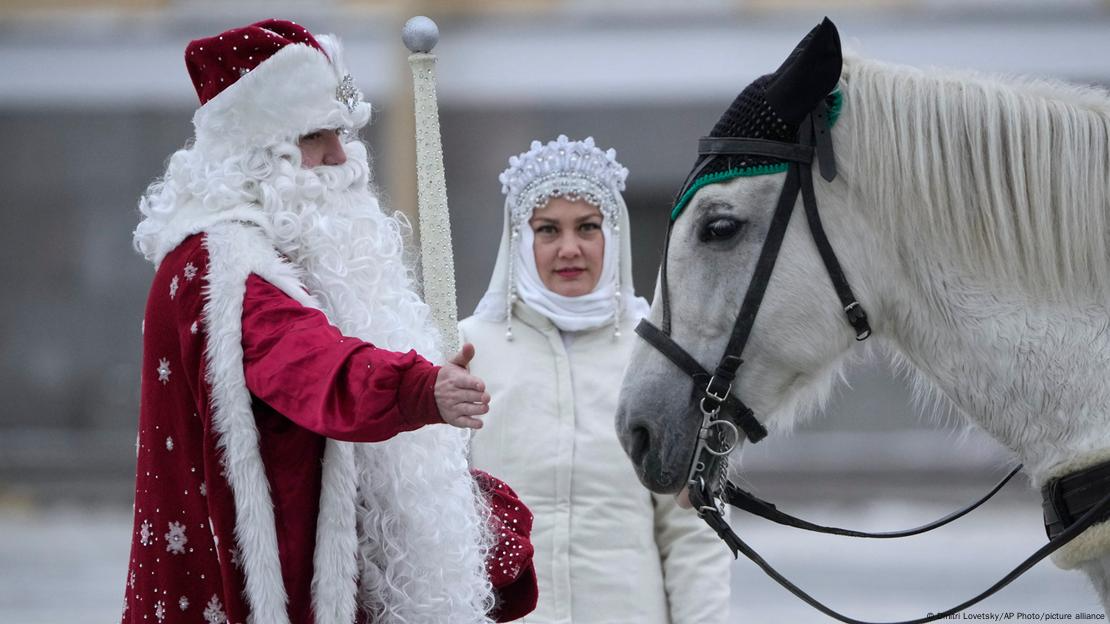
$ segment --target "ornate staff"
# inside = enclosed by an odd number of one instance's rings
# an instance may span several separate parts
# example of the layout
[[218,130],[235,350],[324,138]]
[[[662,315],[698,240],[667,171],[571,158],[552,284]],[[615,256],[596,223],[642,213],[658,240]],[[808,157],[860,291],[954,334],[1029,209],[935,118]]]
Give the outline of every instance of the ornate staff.
[[430,52],[438,42],[439,32],[435,23],[428,17],[418,16],[407,20],[402,31],[402,40],[411,53],[408,58],[413,76],[414,92],[418,207],[425,301],[430,307],[433,319],[441,334],[444,354],[447,359],[459,350],[458,339],[455,284],[450,224],[448,211],[436,90],[435,68],[436,56]]

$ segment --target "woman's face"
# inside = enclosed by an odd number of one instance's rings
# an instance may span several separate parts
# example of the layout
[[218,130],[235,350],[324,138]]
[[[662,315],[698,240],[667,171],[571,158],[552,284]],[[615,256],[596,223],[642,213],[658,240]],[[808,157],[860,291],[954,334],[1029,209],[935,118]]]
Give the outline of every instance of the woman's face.
[[552,197],[544,207],[534,211],[529,223],[534,235],[534,255],[540,278],[550,291],[568,297],[584,295],[593,291],[600,279],[604,256],[604,237],[602,231],[603,216],[596,206],[581,200],[572,201],[562,197]]

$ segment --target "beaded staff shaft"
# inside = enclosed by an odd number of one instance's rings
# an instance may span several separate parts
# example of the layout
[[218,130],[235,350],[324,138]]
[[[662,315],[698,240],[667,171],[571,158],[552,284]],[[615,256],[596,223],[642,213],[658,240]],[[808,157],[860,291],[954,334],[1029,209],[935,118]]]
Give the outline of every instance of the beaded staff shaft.
[[458,349],[458,338],[455,285],[450,224],[447,201],[436,91],[435,65],[437,57],[430,52],[438,41],[438,29],[431,19],[422,16],[412,18],[403,26],[402,39],[411,53],[408,58],[413,75],[414,95],[418,205],[424,296],[441,337],[445,359],[451,357]]

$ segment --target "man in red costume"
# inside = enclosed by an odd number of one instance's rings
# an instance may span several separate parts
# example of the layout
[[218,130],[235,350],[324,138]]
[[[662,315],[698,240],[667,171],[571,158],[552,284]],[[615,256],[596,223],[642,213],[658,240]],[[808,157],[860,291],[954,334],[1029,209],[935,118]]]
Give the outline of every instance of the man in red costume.
[[284,623],[348,624],[367,622],[462,623],[512,620],[532,610],[537,599],[529,538],[531,515],[506,485],[466,467],[466,428],[478,428],[490,401],[481,382],[465,370],[474,349],[469,346],[440,368],[423,357],[441,358],[427,308],[412,290],[412,274],[403,261],[405,221],[382,212],[371,186],[366,146],[353,135],[369,121],[370,110],[344,67],[338,42],[287,21],[269,20],[189,43],[185,60],[201,104],[194,117],[195,142],[172,155],[163,178],[151,185],[139,203],[143,218],[134,235],[136,248],[157,267],[145,314],[134,529],[123,622]]

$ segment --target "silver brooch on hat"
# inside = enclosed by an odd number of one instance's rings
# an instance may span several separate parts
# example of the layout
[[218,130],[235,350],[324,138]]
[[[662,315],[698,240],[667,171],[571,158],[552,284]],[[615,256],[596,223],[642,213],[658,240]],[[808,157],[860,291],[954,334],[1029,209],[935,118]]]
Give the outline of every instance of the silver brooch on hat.
[[353,78],[350,74],[346,74],[341,80],[336,90],[336,99],[347,107],[348,111],[353,113],[358,104],[363,101],[363,95],[359,89],[355,85]]

